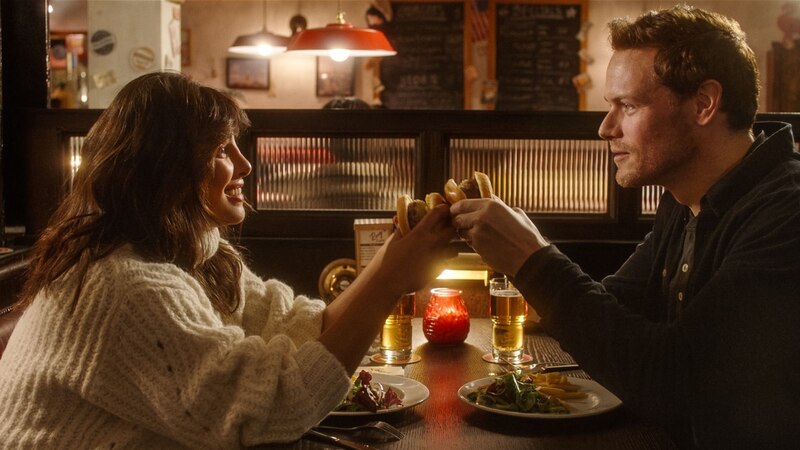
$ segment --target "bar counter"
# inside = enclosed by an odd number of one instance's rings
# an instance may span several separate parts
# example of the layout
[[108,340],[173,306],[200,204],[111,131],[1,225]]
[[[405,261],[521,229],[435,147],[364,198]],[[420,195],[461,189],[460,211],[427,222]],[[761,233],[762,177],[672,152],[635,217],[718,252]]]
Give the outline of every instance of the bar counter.
[[[406,435],[399,441],[383,443],[364,442],[381,449],[439,449],[443,450],[536,449],[597,449],[646,450],[676,448],[666,433],[658,427],[641,421],[627,413],[624,407],[596,416],[553,420],[512,417],[483,411],[466,404],[458,398],[457,391],[465,383],[488,376],[489,372],[498,372],[498,366],[482,361],[482,355],[491,350],[491,322],[487,318],[470,319],[470,332],[464,344],[455,346],[436,346],[427,342],[422,331],[422,319],[416,318],[412,320],[414,352],[422,361],[404,366],[405,376],[423,383],[430,391],[430,397],[422,404],[394,413],[350,418],[332,417],[325,420],[325,424],[352,426],[374,420],[383,420],[395,426]],[[534,361],[575,362],[568,354],[561,350],[557,342],[539,330],[533,329],[525,333],[525,351],[533,356]],[[341,447],[305,437],[294,444],[259,446],[258,449],[337,449]],[[590,378],[585,372],[578,370],[565,373],[576,378]]]

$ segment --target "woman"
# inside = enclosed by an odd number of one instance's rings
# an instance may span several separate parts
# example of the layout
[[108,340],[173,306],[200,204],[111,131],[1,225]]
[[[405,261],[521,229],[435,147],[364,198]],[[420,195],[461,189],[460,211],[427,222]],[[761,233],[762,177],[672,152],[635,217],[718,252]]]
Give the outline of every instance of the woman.
[[176,73],[157,73],[141,76],[124,87],[87,135],[83,147],[84,159],[74,187],[39,239],[22,300],[30,305],[18,325],[0,362],[0,435],[5,444],[15,448],[234,448],[268,442],[296,440],[338,404],[349,388],[349,379],[399,297],[430,282],[448,253],[447,243],[453,235],[446,206],[432,212],[413,232],[401,238],[391,238],[353,284],[326,309],[323,302],[293,295],[290,288],[274,280],[262,281],[245,266],[237,250],[222,237],[227,227],[242,222],[248,206],[242,194],[243,179],[252,170],[234,139],[249,124],[246,115],[226,96]]

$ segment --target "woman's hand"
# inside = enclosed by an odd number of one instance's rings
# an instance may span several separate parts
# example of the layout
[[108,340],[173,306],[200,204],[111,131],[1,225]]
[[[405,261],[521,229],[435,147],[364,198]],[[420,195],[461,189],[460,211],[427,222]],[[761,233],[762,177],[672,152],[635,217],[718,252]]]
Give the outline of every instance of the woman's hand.
[[451,225],[449,209],[446,205],[440,205],[430,210],[411,232],[404,236],[394,232],[350,286],[327,307],[323,317],[323,331],[319,340],[333,354],[338,358],[350,373],[354,371],[382,326],[384,321],[402,295],[422,288],[440,273],[449,257],[455,256],[456,250],[447,246],[455,234]]
[[420,289],[438,276],[444,268],[447,260],[457,255],[457,249],[448,245],[455,236],[455,231],[451,224],[450,214],[447,205],[438,205],[429,211],[417,225],[405,237],[395,232],[376,254],[370,264],[370,268],[375,270],[378,277],[386,280],[390,288],[400,295]]
[[462,200],[451,206],[452,223],[459,235],[468,242],[471,246],[495,271],[514,276],[531,254],[543,247],[549,245],[537,228],[520,208],[513,209],[494,196],[490,199],[470,199]]

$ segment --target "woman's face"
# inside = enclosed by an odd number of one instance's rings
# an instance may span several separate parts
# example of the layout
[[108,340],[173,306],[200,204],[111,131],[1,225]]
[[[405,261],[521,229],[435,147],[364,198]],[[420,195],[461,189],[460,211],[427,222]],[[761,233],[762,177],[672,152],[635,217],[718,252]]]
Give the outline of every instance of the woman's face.
[[228,142],[218,147],[213,160],[212,176],[206,194],[206,202],[218,226],[226,226],[241,223],[245,217],[245,199],[242,191],[244,184],[243,180],[251,171],[251,165],[241,152],[236,143],[233,136]]

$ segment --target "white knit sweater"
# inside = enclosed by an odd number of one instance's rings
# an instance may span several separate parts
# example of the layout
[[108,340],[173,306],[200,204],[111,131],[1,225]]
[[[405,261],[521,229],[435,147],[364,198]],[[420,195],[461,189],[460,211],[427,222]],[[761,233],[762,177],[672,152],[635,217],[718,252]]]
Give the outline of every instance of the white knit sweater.
[[[236,448],[268,442],[293,441],[326,416],[344,396],[349,386],[348,374],[338,360],[315,340],[320,334],[324,302],[294,296],[290,288],[274,279],[264,282],[245,267],[242,277],[242,304],[227,324],[214,309],[197,281],[173,264],[146,262],[127,245],[94,264],[88,272],[80,299],[70,310],[77,279],[69,273],[45,293],[40,293],[21,318],[0,361],[0,447],[42,449],[200,448]],[[220,243],[217,233],[210,245],[212,255]]]

